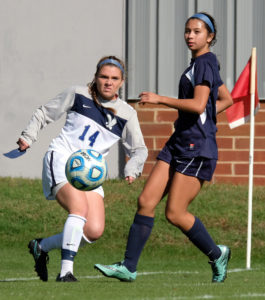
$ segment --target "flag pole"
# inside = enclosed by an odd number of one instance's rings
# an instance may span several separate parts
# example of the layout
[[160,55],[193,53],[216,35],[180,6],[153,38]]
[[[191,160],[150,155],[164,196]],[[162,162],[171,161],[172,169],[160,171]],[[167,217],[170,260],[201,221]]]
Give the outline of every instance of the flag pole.
[[253,178],[254,144],[254,121],[255,99],[255,92],[256,82],[255,84],[256,76],[256,48],[252,48],[251,61],[251,67],[250,90],[251,100],[250,107],[251,105],[250,112],[250,139],[249,162],[249,178],[248,201],[248,224],[247,245],[247,249],[246,268],[249,269],[251,268],[251,248],[252,226],[252,209],[253,187]]

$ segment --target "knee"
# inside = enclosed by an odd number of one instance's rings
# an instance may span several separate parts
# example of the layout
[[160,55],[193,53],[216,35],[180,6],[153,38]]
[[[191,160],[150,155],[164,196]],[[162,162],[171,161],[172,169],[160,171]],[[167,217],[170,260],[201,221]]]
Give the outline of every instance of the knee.
[[138,198],[138,208],[141,209],[146,207],[146,200],[145,196],[141,194]]
[[179,228],[182,228],[183,224],[183,217],[181,213],[177,211],[170,210],[166,210],[166,211],[165,215],[168,222],[175,226]]
[[93,226],[87,227],[85,225],[84,230],[84,232],[83,232],[86,238],[91,242],[98,240],[103,234],[104,232],[104,225],[100,224],[93,224]]
[[155,206],[150,196],[149,198],[148,195],[144,194],[141,194],[138,199],[138,212],[141,212],[141,214],[149,216],[153,215],[155,210]]

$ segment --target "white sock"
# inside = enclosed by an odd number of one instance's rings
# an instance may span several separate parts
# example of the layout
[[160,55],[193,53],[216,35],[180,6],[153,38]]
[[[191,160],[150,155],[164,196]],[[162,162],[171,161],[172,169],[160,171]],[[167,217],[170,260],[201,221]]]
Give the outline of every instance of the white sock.
[[53,249],[61,249],[62,246],[63,232],[60,233],[46,238],[45,238],[40,242],[40,246],[43,251],[48,252]]
[[64,226],[62,244],[62,253],[61,268],[60,277],[64,277],[66,273],[70,271],[73,275],[73,263],[75,255],[77,254],[80,243],[83,233],[83,228],[85,224],[86,220],[84,217],[77,215],[73,214],[69,214]]
[[67,260],[61,260],[61,266],[60,277],[62,277],[66,275],[66,273],[71,272],[73,275],[73,261]]

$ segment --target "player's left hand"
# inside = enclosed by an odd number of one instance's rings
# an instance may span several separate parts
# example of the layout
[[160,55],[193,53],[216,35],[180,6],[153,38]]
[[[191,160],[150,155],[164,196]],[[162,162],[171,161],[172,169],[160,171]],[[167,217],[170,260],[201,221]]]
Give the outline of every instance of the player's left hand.
[[132,184],[135,180],[135,178],[131,176],[128,176],[124,179],[129,183],[127,184]]
[[159,104],[160,102],[160,97],[162,97],[154,93],[150,92],[143,92],[139,95],[140,101],[139,103],[142,104],[148,103],[155,104]]

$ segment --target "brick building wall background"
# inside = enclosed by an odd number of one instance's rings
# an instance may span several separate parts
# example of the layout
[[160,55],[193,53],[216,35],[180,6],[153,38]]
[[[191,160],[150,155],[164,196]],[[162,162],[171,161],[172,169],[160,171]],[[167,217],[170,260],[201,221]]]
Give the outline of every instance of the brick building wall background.
[[[217,183],[248,184],[249,160],[249,139],[250,125],[246,124],[231,130],[228,125],[225,112],[222,112],[217,119],[217,141],[219,152],[219,158],[212,182]],[[130,101],[130,103],[137,111],[141,127],[149,153],[143,172],[142,176],[147,177],[151,170],[155,162],[157,155],[167,140],[174,130],[173,124],[178,115],[177,111],[160,105],[140,105],[135,101]],[[253,177],[254,185],[265,185],[265,102],[260,102],[260,109],[255,118],[254,162],[254,175]]]

